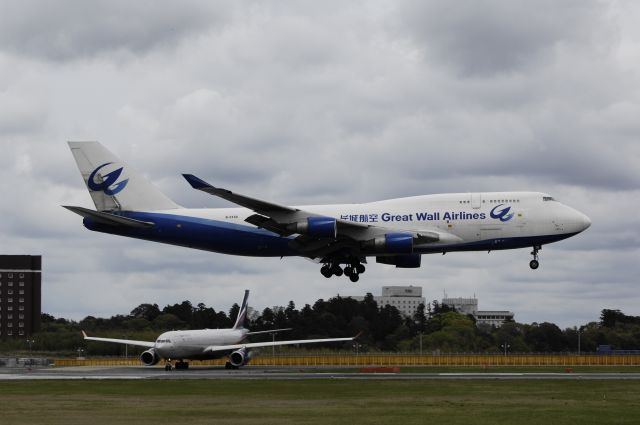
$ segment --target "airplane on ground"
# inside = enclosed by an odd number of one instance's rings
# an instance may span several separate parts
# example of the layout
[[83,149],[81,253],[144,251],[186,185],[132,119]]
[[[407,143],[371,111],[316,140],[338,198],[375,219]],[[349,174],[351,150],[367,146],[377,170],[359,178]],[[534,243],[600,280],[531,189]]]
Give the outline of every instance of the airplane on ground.
[[68,142],[97,210],[74,206],[64,207],[82,216],[84,226],[90,230],[220,253],[243,256],[276,257],[294,256],[306,258],[322,264],[321,273],[326,277],[346,275],[355,283],[364,271],[367,257],[376,257],[376,262],[403,268],[420,268],[422,254],[464,251],[488,251],[532,247],[530,267],[535,270],[539,267],[538,252],[543,245],[566,239],[587,229],[592,223],[586,215],[556,200],[548,194],[535,192],[505,192],[455,193],[415,196],[366,203],[300,206],[288,206],[257,199],[214,186],[191,174],[182,175],[193,188],[229,201],[241,208],[187,209],[175,203],[143,177],[97,142]]
[[264,331],[250,332],[244,326],[246,318],[248,303],[249,290],[245,290],[243,302],[233,327],[228,329],[209,329],[170,331],[163,333],[154,341],[144,341],[121,339],[90,337],[82,330],[84,340],[117,343],[144,347],[149,348],[140,355],[141,362],[148,366],[156,365],[162,358],[166,360],[165,370],[171,370],[171,359],[179,359],[175,364],[175,369],[188,369],[189,363],[183,360],[198,360],[215,359],[228,356],[229,360],[226,364],[226,368],[232,368],[236,369],[247,364],[253,356],[251,349],[256,348],[303,344],[351,341],[358,337],[278,341],[250,343],[245,341],[246,337],[252,335],[285,331],[290,329],[277,329]]

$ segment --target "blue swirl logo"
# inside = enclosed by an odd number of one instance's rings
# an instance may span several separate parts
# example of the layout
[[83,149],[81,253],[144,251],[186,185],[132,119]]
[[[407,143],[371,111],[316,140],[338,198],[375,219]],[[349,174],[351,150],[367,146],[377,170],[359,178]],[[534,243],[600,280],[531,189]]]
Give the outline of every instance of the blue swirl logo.
[[95,177],[99,170],[108,165],[113,164],[110,162],[98,166],[90,175],[88,179],[88,186],[91,191],[102,191],[106,194],[112,196],[123,190],[127,184],[129,179],[126,179],[116,183],[123,170],[123,167],[119,168],[104,175],[101,175],[102,179],[102,182],[96,182]]
[[505,204],[501,204],[496,206],[491,210],[490,215],[493,219],[498,219],[502,222],[504,222],[508,221],[512,218],[514,214],[510,212],[511,207],[505,207],[499,210],[497,209],[503,206]]

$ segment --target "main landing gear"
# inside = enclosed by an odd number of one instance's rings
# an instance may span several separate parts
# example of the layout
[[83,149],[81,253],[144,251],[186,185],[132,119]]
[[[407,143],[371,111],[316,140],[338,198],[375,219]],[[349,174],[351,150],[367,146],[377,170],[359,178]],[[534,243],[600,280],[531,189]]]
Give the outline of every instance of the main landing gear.
[[181,360],[175,363],[175,369],[178,370],[187,370],[189,367],[189,363]]
[[539,266],[538,255],[538,251],[541,250],[541,246],[534,246],[531,255],[533,255],[533,260],[531,260],[529,264],[531,269],[536,270]]
[[333,276],[333,275],[338,276],[346,275],[353,282],[357,282],[359,279],[359,275],[365,272],[365,267],[363,264],[356,260],[345,266],[344,271],[338,263],[325,263],[321,269],[321,273],[324,277],[329,278]]
[[175,366],[172,366],[171,360],[169,359],[168,358],[165,364],[165,371],[170,371],[174,368],[177,370],[187,370],[189,367],[189,363],[184,361],[180,360],[175,363]]

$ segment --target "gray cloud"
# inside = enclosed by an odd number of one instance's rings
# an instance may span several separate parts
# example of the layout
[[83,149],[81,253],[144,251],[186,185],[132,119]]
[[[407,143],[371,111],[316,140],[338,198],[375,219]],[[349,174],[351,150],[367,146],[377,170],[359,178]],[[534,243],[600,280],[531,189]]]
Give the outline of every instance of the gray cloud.
[[434,1],[403,2],[401,25],[406,23],[409,33],[426,51],[426,56],[450,65],[462,75],[483,77],[499,74],[524,71],[527,67],[537,68],[550,60],[567,45],[578,44],[578,48],[593,41],[591,37],[593,29],[600,37],[605,29],[603,25],[606,10],[602,3],[594,1],[572,1],[560,3],[549,1],[537,2],[498,0],[487,0],[450,3]]
[[34,1],[5,2],[0,20],[0,49],[16,54],[61,62],[82,57],[91,57],[107,52],[123,51],[133,55],[143,54],[157,47],[171,46],[184,37],[221,23],[227,11],[224,3],[193,0],[178,2],[137,1],[133,3],[124,1],[97,1],[65,0],[52,3],[45,3]]

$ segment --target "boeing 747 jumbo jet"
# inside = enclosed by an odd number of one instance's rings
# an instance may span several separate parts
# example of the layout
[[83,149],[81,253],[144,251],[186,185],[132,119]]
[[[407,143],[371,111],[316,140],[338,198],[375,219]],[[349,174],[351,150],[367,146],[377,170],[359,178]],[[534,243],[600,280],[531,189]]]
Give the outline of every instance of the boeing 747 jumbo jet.
[[542,245],[566,239],[587,229],[591,223],[587,216],[544,193],[526,192],[454,193],[408,197],[358,204],[317,205],[294,207],[261,200],[213,186],[191,174],[182,175],[193,188],[224,199],[242,208],[186,209],[175,203],[140,175],[97,142],[68,142],[97,210],[74,206],[64,206],[83,217],[84,226],[90,230],[232,255],[271,257],[298,256],[322,263],[321,272],[325,277],[346,275],[355,283],[364,271],[367,257],[375,257],[377,262],[403,268],[420,268],[422,254],[462,251],[488,251],[532,247],[530,268],[538,269],[538,253]]
[[246,365],[252,357],[251,349],[255,348],[288,345],[351,341],[357,337],[281,341],[252,343],[244,342],[247,336],[264,333],[272,333],[289,329],[284,329],[254,332],[249,332],[244,326],[247,312],[248,290],[246,290],[243,301],[233,328],[227,329],[209,329],[174,331],[165,332],[158,337],[155,342],[108,338],[90,337],[83,331],[84,340],[89,340],[125,344],[149,348],[141,354],[140,359],[145,365],[150,366],[157,364],[163,357],[166,361],[165,370],[171,370],[171,359],[178,359],[175,365],[176,369],[188,369],[189,363],[184,361],[186,359],[199,360],[220,358],[228,355],[229,360],[226,365],[227,368],[236,368]]

